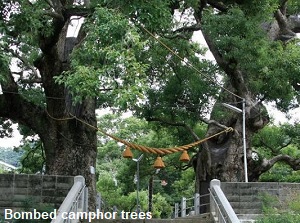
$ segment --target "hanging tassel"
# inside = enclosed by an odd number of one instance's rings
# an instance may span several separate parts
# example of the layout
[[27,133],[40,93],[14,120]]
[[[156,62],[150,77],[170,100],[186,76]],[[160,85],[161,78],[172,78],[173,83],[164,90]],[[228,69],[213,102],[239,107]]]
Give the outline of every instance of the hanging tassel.
[[126,148],[123,153],[124,154],[122,154],[124,158],[128,158],[132,159],[133,158],[133,154],[130,149],[130,147],[126,147]]
[[156,160],[156,162],[155,160],[153,167],[154,165],[154,168],[160,169],[165,167],[165,165],[161,157],[159,155]]
[[184,150],[181,155],[180,157],[180,161],[182,162],[186,162],[190,161],[190,158],[186,150]]

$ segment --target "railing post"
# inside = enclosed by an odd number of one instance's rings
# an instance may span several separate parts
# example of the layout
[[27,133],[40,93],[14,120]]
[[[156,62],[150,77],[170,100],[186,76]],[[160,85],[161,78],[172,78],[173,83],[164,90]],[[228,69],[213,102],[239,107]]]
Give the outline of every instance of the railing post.
[[84,196],[84,200],[83,209],[84,212],[88,212],[89,211],[88,208],[88,202],[89,198],[88,193],[89,195],[88,191],[88,187],[85,187],[84,190],[84,194],[83,192]]
[[[85,201],[85,193],[82,193],[78,201],[77,207],[79,210],[80,211],[84,211]],[[74,179],[74,184],[77,184],[75,183],[80,182],[83,187],[85,184],[85,178],[82,176],[75,176]]]
[[175,208],[174,213],[174,218],[178,218],[179,214],[178,216],[179,210],[179,205],[180,204],[176,203],[175,204],[174,210]]
[[101,194],[99,193],[97,193],[96,200],[96,209],[100,211],[101,211]]
[[194,207],[195,215],[199,215],[200,213],[200,194],[199,193],[195,193],[194,198]]
[[85,188],[85,181],[84,177],[80,176],[75,176],[74,179],[74,183],[63,202],[59,208],[57,212],[57,215],[55,219],[52,219],[51,223],[77,223],[79,219],[64,219],[63,214],[63,213],[74,212],[79,212],[77,211],[86,212],[88,209],[88,202],[87,204],[88,198],[88,191],[86,186]]
[[184,197],[182,197],[181,206],[181,217],[186,217],[186,198]]
[[239,223],[240,223],[240,221],[235,213],[233,209],[222,190],[220,186],[221,184],[219,180],[214,179],[210,182],[211,196],[211,202],[214,202],[213,209],[211,209],[211,212],[214,217],[215,213],[218,218],[219,222]]
[[[213,213],[211,214],[216,213],[216,207],[217,203],[216,205],[214,198],[212,197],[214,196],[212,192],[210,194],[210,212]],[[210,186],[211,191],[213,187],[216,186],[220,186],[220,181],[216,179],[213,179],[212,181],[211,179]]]

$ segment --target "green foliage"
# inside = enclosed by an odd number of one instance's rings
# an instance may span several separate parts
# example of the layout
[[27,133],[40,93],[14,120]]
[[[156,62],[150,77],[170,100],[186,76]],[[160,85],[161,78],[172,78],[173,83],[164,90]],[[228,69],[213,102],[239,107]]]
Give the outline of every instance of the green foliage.
[[289,166],[287,164],[281,163],[276,163],[270,170],[260,176],[259,180],[265,182],[292,182],[299,183],[300,181],[300,171],[293,171],[293,169]]
[[[256,67],[255,63],[251,63],[251,59],[258,56],[261,52],[265,51],[261,47],[266,46],[267,42],[262,29],[259,26],[261,22],[260,18],[253,17],[249,18],[245,13],[245,12],[238,7],[232,7],[228,12],[228,13],[217,16],[211,13],[205,13],[205,21],[204,30],[208,33],[214,38],[216,43],[222,54],[225,58],[228,61],[233,58],[238,60],[240,66],[247,68],[252,68],[252,70]],[[249,43],[253,44],[250,47]]]
[[8,120],[5,118],[0,118],[0,137],[11,137],[12,135],[13,129],[12,127],[13,123],[9,120]]
[[180,179],[177,180],[172,183],[172,191],[174,191],[173,196],[174,200],[178,202],[179,201],[180,201],[182,197],[190,197],[194,194],[195,188],[195,174],[193,170],[194,169],[187,169],[187,170],[182,172],[181,175]]
[[27,173],[31,174],[42,173],[44,172],[44,169],[45,157],[42,142],[39,140],[36,141],[26,142],[22,145],[20,149],[24,152],[22,156],[21,161],[22,166],[20,172],[23,173]]
[[[56,75],[56,83],[64,85],[71,93],[76,102],[89,98],[97,98],[100,106],[134,110],[135,115],[151,120],[157,118],[170,124],[182,126],[170,129],[161,123],[149,124],[144,120],[130,119],[124,120],[113,117],[105,117],[100,120],[104,130],[129,141],[155,147],[170,147],[185,144],[195,140],[183,126],[187,125],[199,136],[204,137],[207,125],[200,125],[201,118],[209,114],[212,102],[220,98],[220,89],[215,80],[228,80],[217,64],[199,59],[199,55],[204,56],[205,50],[190,40],[192,33],[184,32],[180,33],[174,30],[194,23],[195,21],[174,22],[171,6],[178,3],[181,12],[191,16],[199,11],[199,1],[193,0],[182,1],[164,0],[141,1],[137,0],[93,0],[84,22],[81,33],[84,37],[73,50],[70,58],[71,64],[66,64],[64,73],[53,73],[48,76]],[[291,85],[300,82],[300,71],[299,66],[300,50],[295,40],[285,44],[278,42],[271,42],[262,26],[272,21],[273,13],[281,1],[273,0],[259,0],[243,1],[225,0],[224,4],[230,9],[223,13],[213,10],[205,10],[201,23],[202,28],[214,42],[225,63],[229,64],[228,68],[237,68],[245,73],[244,79],[253,99],[262,98],[266,101],[275,101],[283,111],[297,104],[297,93]],[[45,58],[41,54],[48,51],[43,44],[57,43],[62,26],[47,1],[40,0],[32,1],[25,0],[15,1],[5,0],[0,2],[1,15],[0,22],[0,83],[5,83],[12,57],[21,56],[17,63],[19,68],[31,78],[38,63]],[[113,204],[111,193],[120,196],[118,203],[132,209],[135,185],[132,184],[137,164],[129,160],[123,160],[120,145],[99,135],[99,147],[97,172],[99,176],[98,188],[104,193],[109,209]],[[268,158],[277,153],[299,156],[298,129],[267,129],[253,144],[261,158]],[[178,154],[162,157],[168,167],[155,176],[167,179],[169,184],[164,188],[157,186],[157,190],[161,196],[158,203],[173,202],[169,195],[173,191],[178,199],[182,189],[186,189],[186,196],[193,191],[192,184],[194,180],[191,170],[180,172],[182,164],[178,164]],[[24,143],[24,171],[34,173],[41,170],[44,162],[42,143],[31,144]],[[28,101],[40,106],[45,106],[44,92],[52,96],[52,89],[42,89],[47,85],[25,84],[18,79],[19,94]],[[141,162],[141,189],[146,190],[149,177],[155,173],[151,166],[156,157],[148,155]],[[292,0],[287,2],[291,8],[291,12],[299,9],[299,1]],[[64,9],[65,17],[69,9],[78,9],[69,2]],[[294,173],[278,164],[279,173]],[[162,216],[169,211],[159,207],[156,216]],[[260,141],[262,137],[272,149],[271,153]],[[31,129],[23,129],[23,133],[32,134]],[[227,117],[224,113],[217,116],[221,119]],[[291,145],[285,146],[290,139],[294,139]],[[52,83],[51,79],[46,79],[47,83]],[[48,47],[52,50],[63,50],[54,48]],[[140,153],[134,152],[136,158]],[[165,44],[169,49],[165,48],[161,43]],[[190,155],[196,152],[194,148]],[[155,36],[149,35],[148,30]],[[67,110],[61,106],[62,111]]]
[[300,2],[296,0],[290,0],[287,2],[288,6],[287,9],[289,14],[297,14],[299,12],[300,8]]
[[[22,203],[23,211],[29,212],[32,211],[32,207],[35,207],[36,211],[42,213],[42,212],[46,212],[48,213],[53,212],[54,208],[54,206],[50,204],[37,202],[34,198],[30,197],[27,197]],[[36,219],[20,219],[14,220],[11,222],[16,223],[45,223],[49,222],[49,219],[41,219],[43,218],[35,220]]]
[[207,11],[204,16],[204,22],[203,29],[213,40],[225,60],[232,65],[231,69],[236,67],[246,73],[245,78],[248,86],[251,91],[268,101],[275,101],[279,109],[286,111],[295,105],[295,98],[298,94],[290,83],[295,83],[299,82],[300,71],[299,66],[299,62],[300,50],[297,44],[293,42],[285,45],[278,41],[270,41],[266,33],[262,28],[262,24],[267,24],[270,20],[274,10],[278,6],[276,1],[262,1],[265,3],[254,4],[250,1],[240,6],[234,6],[229,9],[227,13],[217,15],[213,12]]
[[144,26],[152,32],[156,32],[160,33],[165,30],[169,28],[172,23],[172,16],[170,12],[169,6],[173,0],[153,0],[150,2],[146,1],[134,0],[123,1],[113,0],[110,1],[103,0],[96,2],[100,5],[108,8],[112,8],[116,9],[116,8],[124,14],[128,16],[131,20],[137,24],[140,24]]
[[[292,124],[283,124],[279,126],[268,126],[263,129],[253,136],[253,147],[258,156],[257,165],[265,159],[270,159],[275,156],[281,154],[288,155],[295,159],[300,157],[299,142],[298,135],[299,127],[299,123]],[[289,182],[300,182],[300,171],[293,170],[289,165],[283,162],[278,162],[269,170],[261,175],[259,179],[260,181]]]
[[[5,1],[5,7],[7,14],[1,15],[5,17],[3,19],[7,29],[6,32],[10,31],[10,32],[19,36],[20,40],[24,41],[25,40],[35,45],[38,43],[37,40],[38,35],[43,34],[41,35],[47,36],[51,35],[53,31],[50,27],[51,21],[51,17],[45,15],[44,10],[47,5],[46,1],[38,0],[33,2],[29,2],[25,0],[21,0],[16,3],[12,1],[10,5],[6,0]],[[31,38],[25,38],[30,32]]]
[[[135,211],[136,207],[137,197],[137,192],[135,191],[129,193],[125,195],[122,192],[120,185],[116,184],[116,181],[113,180],[111,175],[107,174],[101,174],[97,183],[97,190],[101,192],[101,197],[104,202],[104,209],[109,212],[114,206],[120,211],[124,210],[127,211]],[[171,213],[172,209],[170,205],[163,196],[158,193],[153,195],[153,206],[152,217],[158,218],[163,217],[169,217]],[[148,209],[148,191],[142,190],[139,193],[139,203],[142,211],[146,212]]]
[[299,194],[288,194],[288,195],[286,199],[287,200],[279,201],[278,197],[269,195],[270,194],[263,194],[262,197],[264,216],[261,218],[257,220],[257,222],[262,223],[279,223],[284,222],[295,223],[299,222],[300,218],[299,212],[300,204],[300,198]]
[[167,199],[162,195],[159,193],[157,193],[153,195],[153,199],[152,203],[153,203],[152,217],[155,218],[169,218],[171,215],[172,211],[172,207],[170,203],[168,203]]
[[23,97],[27,99],[29,101],[37,105],[40,105],[41,107],[45,107],[46,103],[46,100],[44,96],[44,93],[41,87],[39,86],[35,86],[30,88],[27,87],[27,89],[20,89],[20,93],[22,93]]
[[[194,123],[198,118],[198,114],[205,114],[208,112],[207,108],[211,102],[210,99],[217,94],[217,90],[211,80],[215,78],[218,71],[217,67],[208,61],[204,61],[200,64],[197,55],[203,55],[204,51],[198,44],[192,44],[188,41],[180,39],[176,39],[160,38],[159,40],[168,46],[182,58],[188,58],[190,63],[195,64],[193,69],[189,66],[181,61],[178,57],[167,50],[155,41],[149,50],[145,51],[143,56],[151,66],[151,70],[147,71],[152,75],[149,75],[150,83],[149,89],[147,92],[147,99],[144,104],[143,108],[136,108],[139,114],[147,119],[153,117],[162,117],[167,120],[177,122],[184,121]],[[170,64],[166,66],[166,61]]]
[[[180,171],[179,154],[170,155],[162,157],[167,167],[155,174],[155,170],[152,166],[156,157],[150,154],[145,154],[140,163],[140,193],[142,210],[146,211],[148,207],[147,197],[149,180],[152,175],[155,180],[153,184],[153,209],[152,213],[154,217],[165,218],[170,217],[171,207],[175,202],[181,199],[183,189],[187,197],[191,197],[194,193],[194,174],[192,168],[185,171]],[[136,206],[136,184],[134,184],[134,180],[136,172],[137,164],[131,160],[124,159],[119,145],[114,141],[108,140],[107,137],[99,137],[98,160],[97,171],[99,175],[99,179],[97,185],[97,189],[101,194],[104,201],[106,210],[110,210],[115,206],[120,210],[133,210]],[[160,128],[156,129],[154,125],[150,124],[143,120],[132,117],[122,119],[117,115],[110,114],[100,117],[101,125],[104,130],[123,139],[143,145],[162,148],[170,147],[179,143],[176,137],[173,137],[173,132],[165,128]],[[159,184],[158,180],[166,180],[168,184],[165,187]],[[142,154],[133,150],[134,156],[136,158]],[[202,126],[197,126],[199,132],[203,131]]]
[[[9,71],[9,65],[10,57],[2,52],[0,54],[0,83],[5,83],[7,75],[7,74]],[[2,48],[3,43],[4,42],[0,41],[0,48]]]
[[56,81],[61,84],[65,84],[71,91],[74,97],[75,101],[79,101],[86,97],[95,97],[102,94],[101,89],[105,91],[103,93],[107,99],[114,99],[114,106],[118,105],[122,108],[128,108],[129,104],[134,104],[142,97],[143,93],[145,77],[145,70],[148,65],[138,61],[139,52],[143,50],[146,43],[142,41],[136,27],[131,24],[123,15],[116,10],[99,7],[97,7],[94,12],[93,16],[89,17],[88,22],[84,24],[84,29],[89,34],[85,39],[84,43],[73,52],[72,57],[72,69],[61,76],[56,77]]
[[0,174],[6,173],[6,172],[0,165]]
[[279,206],[280,203],[278,197],[271,195],[268,193],[263,193],[261,194],[260,195],[263,209],[263,213],[267,214],[274,214],[274,210],[276,210]]
[[262,218],[263,219],[259,219],[255,222],[262,223],[280,223],[284,222],[289,223],[298,223],[300,219],[300,216],[296,214],[296,215],[291,214],[287,213],[285,213],[283,214],[278,215],[276,214],[272,215],[268,215]]
[[282,127],[285,133],[286,134],[293,140],[293,144],[295,144],[299,149],[300,143],[300,123],[298,122],[295,123],[291,125],[288,124],[282,125]]
[[258,149],[259,149],[260,154],[267,158],[270,158],[275,155],[282,152],[281,151],[282,149],[290,143],[291,137],[285,133],[284,129],[280,126],[267,126],[256,134],[254,135],[253,140],[253,146]]

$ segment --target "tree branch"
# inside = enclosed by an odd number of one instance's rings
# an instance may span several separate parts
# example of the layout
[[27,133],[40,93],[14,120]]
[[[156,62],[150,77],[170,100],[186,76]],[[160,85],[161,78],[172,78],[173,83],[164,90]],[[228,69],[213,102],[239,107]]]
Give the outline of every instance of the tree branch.
[[11,49],[7,49],[7,51],[11,53],[14,57],[18,58],[21,62],[33,72],[34,78],[39,78],[39,76],[35,67],[31,65],[30,64],[26,58],[21,55],[17,52]]
[[52,2],[50,1],[52,0],[43,0],[52,8],[54,8],[54,6]]
[[279,162],[283,162],[289,165],[294,171],[300,170],[300,159],[294,158],[288,155],[283,154],[279,154],[281,155],[278,155],[269,160],[264,159],[262,166],[260,167],[264,170],[263,172],[267,171],[268,170],[272,167],[273,167],[275,163]]
[[63,21],[64,21],[64,18],[62,14],[57,13],[53,11],[43,11],[43,14],[47,16],[49,16],[55,19],[57,19]]
[[282,154],[278,154],[280,155],[275,156],[269,160],[264,158],[263,159],[262,161],[258,166],[256,162],[251,159],[249,163],[247,164],[252,166],[251,171],[249,174],[250,179],[254,180],[258,180],[259,176],[263,173],[267,172],[269,170],[278,162],[283,162],[290,166],[294,171],[300,170],[300,158],[294,158],[288,155]]
[[223,125],[220,123],[214,120],[205,118],[206,117],[201,117],[200,115],[199,119],[203,122],[209,125],[211,124],[217,126],[221,128],[226,129],[229,127],[227,126]]
[[274,155],[278,155],[278,154],[282,149],[287,147],[287,146],[291,144],[292,140],[290,140],[286,143],[277,148],[274,148],[270,146],[266,143],[264,141],[262,138],[263,137],[258,137],[260,138],[260,142],[262,145],[270,150],[271,150],[272,154]]
[[198,23],[195,24],[190,26],[188,26],[179,28],[173,31],[173,33],[189,32],[192,32],[201,30],[201,25]]
[[182,33],[175,33],[177,34],[169,35],[163,35],[164,38],[171,39],[180,38],[185,40],[189,40],[190,38],[191,37]]
[[91,14],[93,13],[94,9],[92,8],[88,8],[80,6],[81,7],[70,7],[66,9],[64,13],[66,17],[66,18],[70,18],[71,16],[75,16],[86,17]]
[[281,0],[281,3],[279,8],[282,13],[282,14],[286,15],[287,5],[288,0]]
[[227,12],[228,8],[225,4],[220,1],[210,0],[209,0],[206,2],[214,8],[222,12]]
[[27,126],[34,130],[37,134],[44,132],[45,130],[41,122],[44,122],[46,120],[47,116],[46,116],[43,108],[33,103],[28,101],[19,94],[18,90],[18,86],[14,79],[11,72],[7,72],[6,79],[5,77],[6,82],[5,85],[2,85],[3,94],[0,97],[0,116],[5,118],[10,119],[19,123]]
[[200,139],[197,135],[192,129],[191,127],[184,123],[174,122],[169,121],[158,118],[148,118],[147,121],[153,121],[162,123],[167,125],[181,127],[185,128],[189,133],[190,131],[190,133],[196,141],[200,140]]
[[202,32],[204,38],[207,44],[209,49],[213,55],[216,61],[220,67],[224,70],[226,69],[227,65],[227,64],[223,58],[221,53],[220,53],[218,49],[211,38],[210,39],[209,35],[204,32]]
[[22,83],[27,84],[31,84],[42,83],[42,79],[37,77],[37,78],[23,79],[22,77],[21,82]]
[[278,39],[284,41],[288,41],[296,36],[296,33],[295,33],[289,28],[287,19],[285,15],[278,9],[275,13],[274,15],[277,22],[280,30],[279,34]]

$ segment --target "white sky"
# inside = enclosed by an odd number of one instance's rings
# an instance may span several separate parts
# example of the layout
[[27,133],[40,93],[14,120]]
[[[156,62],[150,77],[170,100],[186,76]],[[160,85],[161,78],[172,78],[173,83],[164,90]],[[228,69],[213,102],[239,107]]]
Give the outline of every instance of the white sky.
[[6,138],[8,137],[2,138],[0,138],[0,147],[5,147],[5,148],[9,147],[13,147],[18,146],[20,145],[20,141],[22,138],[22,137],[19,133],[17,129],[17,124],[14,124],[13,127],[14,130],[11,138]]

